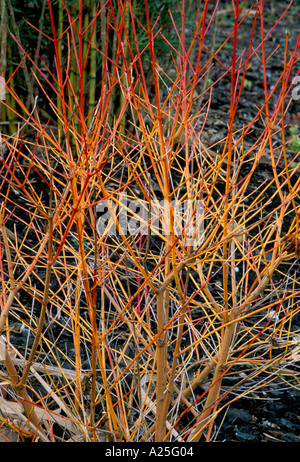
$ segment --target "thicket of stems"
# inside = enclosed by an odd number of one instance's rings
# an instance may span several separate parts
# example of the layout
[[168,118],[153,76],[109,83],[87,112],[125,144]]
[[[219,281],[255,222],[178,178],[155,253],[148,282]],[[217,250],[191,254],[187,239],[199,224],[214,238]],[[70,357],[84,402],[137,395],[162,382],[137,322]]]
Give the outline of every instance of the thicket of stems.
[[[2,418],[25,439],[48,441],[68,440],[103,441],[210,441],[217,417],[234,399],[254,392],[278,377],[287,382],[297,380],[293,367],[299,358],[293,319],[299,312],[299,287],[296,275],[299,252],[299,165],[289,160],[284,117],[291,98],[291,82],[299,56],[299,38],[295,49],[289,50],[288,37],[282,71],[274,88],[268,88],[268,57],[265,51],[264,2],[258,0],[248,11],[240,1],[233,2],[233,26],[231,35],[217,50],[208,34],[217,24],[218,8],[205,1],[197,13],[192,36],[187,34],[184,0],[181,5],[181,24],[172,23],[180,45],[175,49],[164,36],[172,62],[168,73],[156,58],[156,39],[164,33],[151,23],[147,0],[145,4],[147,24],[135,22],[134,1],[117,2],[118,12],[111,1],[94,8],[91,21],[84,17],[81,1],[77,12],[61,6],[58,13],[68,17],[68,27],[62,30],[55,23],[51,0],[47,9],[53,32],[48,38],[55,52],[56,73],[52,75],[45,62],[39,63],[18,43],[39,87],[40,96],[27,108],[8,80],[6,91],[14,98],[15,106],[10,108],[21,122],[16,133],[1,137],[1,343],[1,380],[11,386],[10,394],[22,404],[26,423],[13,424],[9,415]],[[216,82],[207,86],[210,65],[220,63],[219,53],[228,41],[232,43],[230,68],[223,65],[221,78],[230,77],[230,105],[226,138],[211,147],[202,141]],[[252,122],[236,128],[236,113],[247,73],[255,56],[260,56],[265,99],[258,103]],[[265,154],[270,155],[273,178],[253,190],[250,185]],[[251,34],[242,54],[238,54],[238,32],[244,20],[252,20]],[[27,333],[26,347],[14,346],[11,329],[17,321]],[[104,64],[100,82],[88,81],[87,63],[94,74],[96,53],[100,53]],[[39,97],[46,101],[57,128],[43,122],[39,111]],[[249,136],[258,121],[264,127],[249,147]],[[148,38],[146,46],[140,47],[137,33],[143,28]],[[146,55],[150,61],[151,78],[144,73]],[[234,386],[223,386],[225,379],[234,376]],[[95,32],[100,20],[101,39],[98,45]],[[111,114],[119,97],[120,105],[116,114]],[[113,35],[113,60],[108,47]],[[105,232],[100,228],[105,213]],[[253,44],[259,30],[260,42]],[[68,44],[62,55],[62,41]]]

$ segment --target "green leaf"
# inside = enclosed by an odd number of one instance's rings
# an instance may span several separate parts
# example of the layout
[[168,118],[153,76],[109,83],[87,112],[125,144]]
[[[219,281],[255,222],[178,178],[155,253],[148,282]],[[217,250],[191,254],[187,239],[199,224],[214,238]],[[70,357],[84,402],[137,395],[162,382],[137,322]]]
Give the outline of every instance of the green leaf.
[[289,144],[290,149],[294,151],[300,151],[300,137],[296,137],[298,138],[293,139]]

